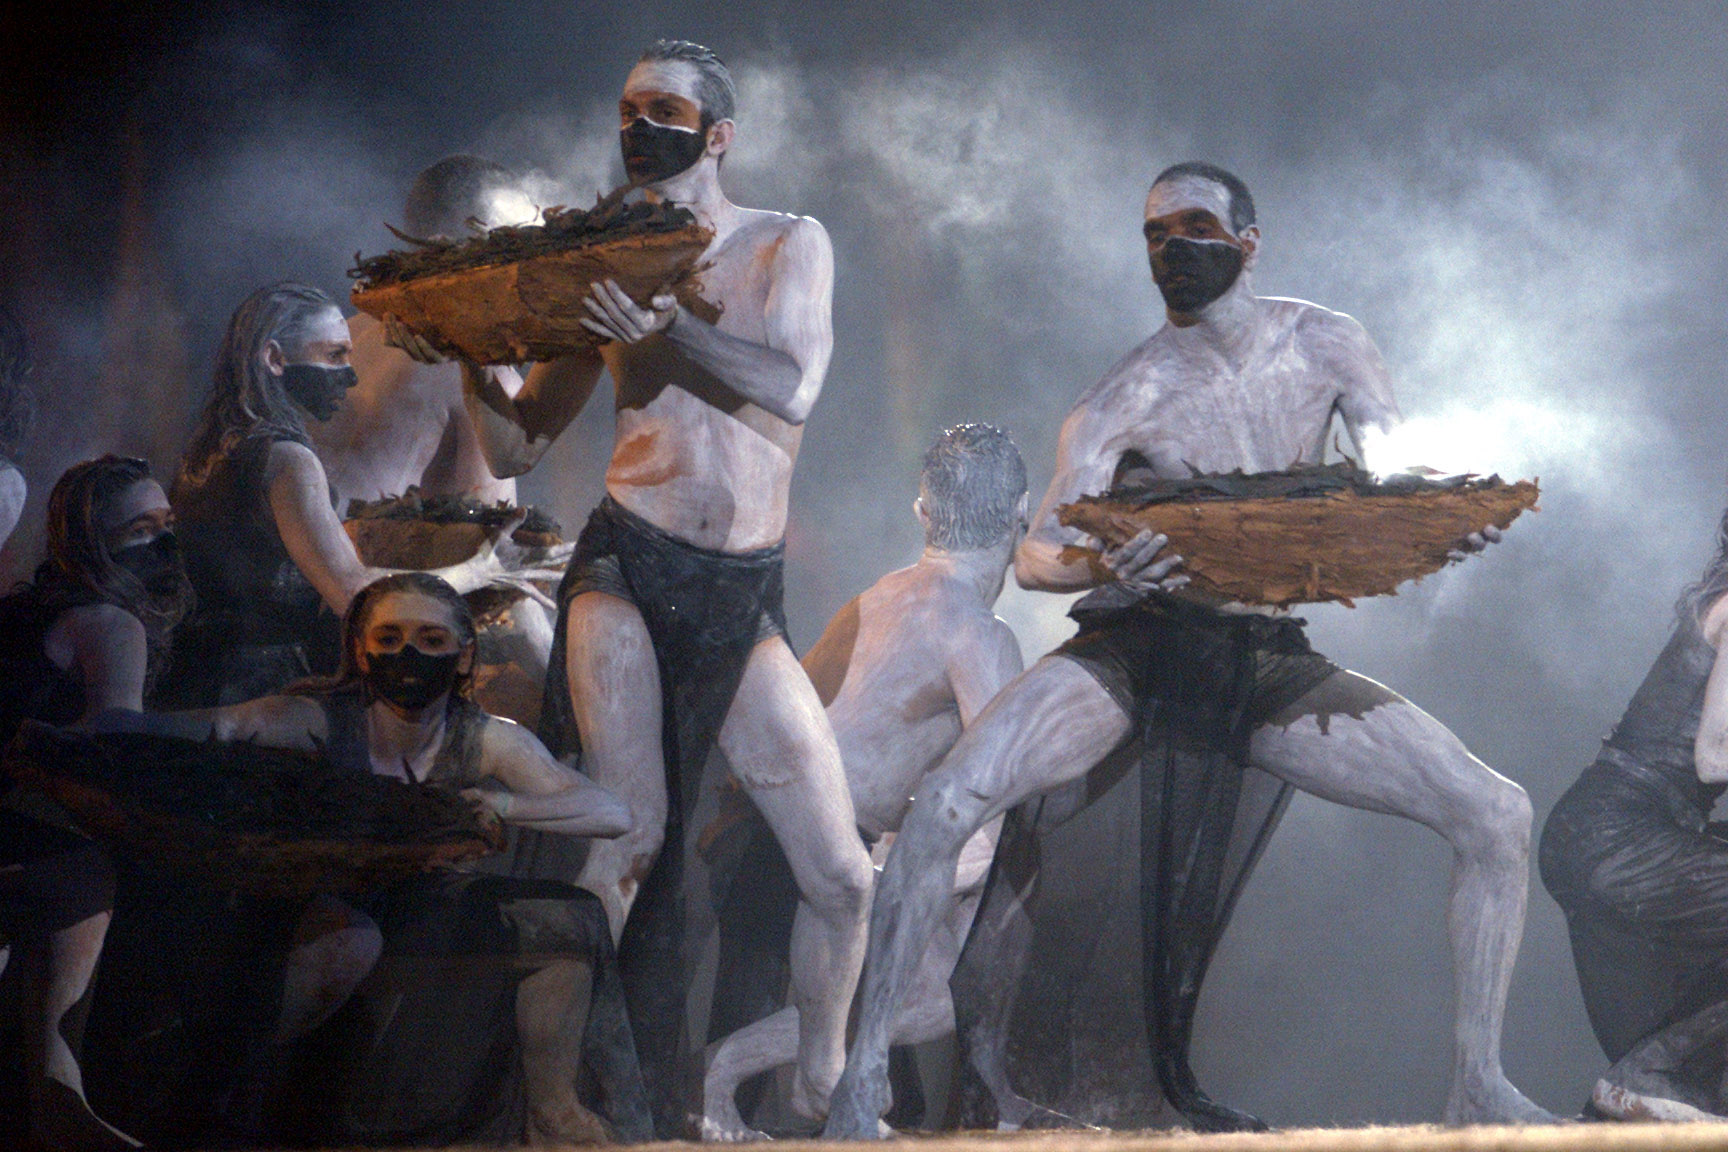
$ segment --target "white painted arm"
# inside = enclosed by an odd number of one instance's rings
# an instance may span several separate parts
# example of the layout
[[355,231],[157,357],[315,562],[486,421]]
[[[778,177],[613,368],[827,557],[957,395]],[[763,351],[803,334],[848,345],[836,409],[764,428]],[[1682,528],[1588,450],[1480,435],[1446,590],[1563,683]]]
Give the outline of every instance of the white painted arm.
[[1011,629],[1000,619],[991,616],[985,627],[969,629],[958,651],[951,653],[948,676],[963,727],[968,727],[1000,690],[1023,671],[1023,658],[1017,641]]
[[630,807],[623,799],[586,776],[556,761],[531,731],[506,719],[489,717],[482,738],[480,771],[506,786],[507,792],[467,789],[463,794],[492,810],[503,821],[545,831],[596,837],[616,837],[630,830],[633,823]]
[[803,424],[820,394],[832,351],[831,304],[834,272],[832,247],[824,228],[812,218],[794,218],[777,244],[770,268],[771,285],[765,307],[765,340],[760,344],[728,334],[688,312],[670,295],[655,297],[647,310],[636,305],[611,282],[600,283],[586,302],[591,315],[582,322],[596,333],[614,340],[633,343],[659,330],[693,362],[737,394],[790,424]]
[[[286,440],[271,445],[265,476],[268,503],[277,531],[291,559],[335,614],[343,616],[354,595],[366,585],[397,570],[365,566],[330,502],[327,475],[310,447]],[[431,571],[463,594],[485,586],[494,577],[505,571],[490,546],[467,562]]]

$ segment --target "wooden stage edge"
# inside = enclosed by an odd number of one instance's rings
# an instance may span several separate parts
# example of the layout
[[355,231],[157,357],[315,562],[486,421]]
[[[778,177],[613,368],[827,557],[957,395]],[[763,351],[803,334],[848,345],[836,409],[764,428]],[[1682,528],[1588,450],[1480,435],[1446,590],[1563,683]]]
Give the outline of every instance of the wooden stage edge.
[[[1130,1152],[1482,1152],[1718,1152],[1728,1152],[1728,1124],[1692,1124],[1573,1123],[1525,1127],[1489,1126],[1455,1129],[1432,1126],[1401,1126],[1289,1130],[1271,1133],[1202,1135],[1183,1131],[1100,1131],[1066,1130],[1013,1133],[971,1132],[908,1137],[880,1143],[852,1145],[818,1141],[780,1140],[754,1147],[780,1152],[837,1152],[848,1147],[898,1152]],[[633,1147],[648,1150],[688,1152],[701,1144],[659,1143]]]

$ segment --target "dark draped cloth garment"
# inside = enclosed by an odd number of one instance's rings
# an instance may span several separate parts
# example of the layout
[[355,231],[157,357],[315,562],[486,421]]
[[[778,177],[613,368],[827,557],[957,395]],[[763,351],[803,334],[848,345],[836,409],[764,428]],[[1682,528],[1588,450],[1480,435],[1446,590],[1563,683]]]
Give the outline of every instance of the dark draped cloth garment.
[[339,644],[339,623],[287,553],[269,508],[264,475],[270,449],[282,437],[262,435],[245,439],[197,486],[177,478],[171,495],[186,569],[197,596],[197,608],[176,632],[174,659],[159,683],[155,707],[181,709],[237,703],[275,692],[298,678],[334,671]]
[[[591,966],[593,992],[582,1051],[601,1098],[600,1110],[624,1139],[645,1140],[653,1135],[623,1002],[623,991],[604,909],[595,895],[562,882],[442,868],[351,901],[377,922],[386,945],[377,970],[343,1014],[338,1065],[344,1069],[335,1137],[354,1142],[435,1144],[519,1138],[522,1125],[520,1070],[515,1028],[515,988],[522,978],[552,959],[576,958]],[[479,785],[479,744],[487,716],[469,700],[452,698],[443,747],[424,779],[452,791]],[[365,699],[359,691],[341,690],[316,697],[325,708],[329,737],[326,753],[334,764],[359,772],[373,772],[365,730]]]
[[1704,784],[1697,778],[1694,751],[1707,680],[1717,656],[1688,612],[1660,654],[1596,758],[1556,804],[1544,826],[1539,849],[1540,875],[1566,916],[1579,979],[1592,1027],[1608,1059],[1617,1061],[1644,1037],[1728,996],[1728,835],[1708,817],[1724,786]]
[[[1246,763],[1252,731],[1336,672],[1338,667],[1309,648],[1300,620],[1221,611],[1160,592],[1138,598],[1109,586],[1083,599],[1071,610],[1080,631],[1055,653],[1084,667],[1135,722],[1129,748],[1138,766],[1138,901],[1143,1013],[1151,1065],[1166,1099],[1201,1130],[1259,1126],[1258,1119],[1214,1103],[1200,1089],[1188,1062],[1193,1018],[1209,962],[1247,879],[1288,803],[1290,787]],[[1002,923],[1007,904],[1028,886],[1042,852],[1035,800],[1009,815],[970,941],[953,984],[963,1050],[971,1041],[966,1031],[990,1010],[979,1001],[995,959],[974,952],[981,925]]]
[[693,962],[685,938],[687,845],[707,760],[735,695],[751,651],[762,639],[784,635],[782,546],[735,554],[696,547],[635,516],[608,497],[597,507],[583,531],[558,594],[559,614],[542,713],[541,737],[558,756],[579,753],[580,743],[565,671],[566,624],[570,602],[581,593],[598,591],[626,600],[639,610],[654,644],[661,688],[668,813],[664,847],[639,891],[618,949],[631,1023],[660,1138],[684,1137],[699,1076],[685,1031],[686,998]]

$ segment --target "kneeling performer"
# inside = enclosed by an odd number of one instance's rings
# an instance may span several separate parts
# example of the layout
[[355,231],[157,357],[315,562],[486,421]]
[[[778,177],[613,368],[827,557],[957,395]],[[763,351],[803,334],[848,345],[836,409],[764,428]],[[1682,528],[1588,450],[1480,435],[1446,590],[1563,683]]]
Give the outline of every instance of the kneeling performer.
[[1728,784],[1728,663],[1720,654],[1728,621],[1728,525],[1726,514],[1718,532],[1718,551],[1702,577],[1680,600],[1677,627],[1592,764],[1559,800],[1544,826],[1539,854],[1542,880],[1566,914],[1581,989],[1594,1031],[1612,1066],[1596,1084],[1591,1101],[1598,1112],[1625,1120],[1721,1120],[1728,1112],[1722,1075],[1728,1037],[1728,841],[1709,815]]
[[[991,611],[1024,528],[1027,509],[1025,467],[1007,434],[988,425],[968,424],[946,430],[926,455],[915,511],[925,531],[926,549],[916,565],[886,575],[840,610],[802,662],[828,712],[841,752],[860,830],[873,841],[895,832],[924,774],[933,768],[998,690],[1022,670],[1021,653],[1009,627]],[[975,834],[953,879],[952,897],[894,1029],[894,1044],[921,1044],[954,1031],[954,1012],[947,985],[977,907],[977,898],[995,846],[996,823]],[[705,1077],[704,1139],[760,1138],[745,1126],[733,1097],[743,1080],[796,1059],[799,1017],[794,1005],[726,1037],[714,1053]]]

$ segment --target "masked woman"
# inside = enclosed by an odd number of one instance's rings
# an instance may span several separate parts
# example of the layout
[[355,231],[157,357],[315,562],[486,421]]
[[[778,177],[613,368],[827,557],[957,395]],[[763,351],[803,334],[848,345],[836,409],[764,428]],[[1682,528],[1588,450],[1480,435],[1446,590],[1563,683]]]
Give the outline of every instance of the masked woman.
[[[304,420],[328,421],[356,382],[348,326],[333,300],[315,288],[285,281],[255,291],[233,314],[218,358],[213,390],[173,484],[172,501],[181,523],[187,568],[198,594],[199,608],[177,644],[177,659],[158,700],[166,707],[200,707],[254,700],[312,672],[328,672],[335,664],[337,622],[357,590],[387,572],[363,564],[336,514],[325,470],[309,443]],[[460,591],[472,591],[503,570],[489,549],[472,560],[439,572]]]
[[[166,655],[171,633],[191,605],[191,590],[180,564],[168,501],[143,460],[106,456],[71,468],[54,487],[48,505],[47,554],[32,582],[0,601],[0,741],[9,741],[24,719],[64,725],[110,708],[138,709]],[[98,1120],[86,1104],[79,1061],[61,1031],[62,1020],[88,989],[109,927],[115,882],[107,856],[91,841],[67,828],[60,814],[17,789],[0,809],[0,911],[16,936],[44,944],[47,981],[40,1020],[43,1063],[33,1070],[31,1092],[39,1138],[50,1147],[128,1147],[136,1144]]]
[[1612,1066],[1596,1086],[1591,1099],[1596,1111],[1622,1119],[1715,1120],[1728,1113],[1722,1076],[1728,1033],[1728,837],[1709,815],[1728,782],[1728,594],[1728,519],[1719,526],[1717,555],[1679,602],[1677,627],[1594,761],[1557,803],[1543,830],[1539,855],[1542,880],[1566,914],[1581,988],[1594,1031]]
[[[480,1067],[499,1048],[489,1020],[464,1033],[455,999],[502,973],[513,988],[513,1015],[528,1112],[528,1135],[538,1142],[601,1140],[605,1131],[575,1097],[575,1079],[591,1000],[611,994],[604,1027],[624,1032],[586,1045],[621,1128],[646,1131],[646,1114],[612,962],[612,943],[603,910],[594,895],[558,882],[519,879],[461,870],[442,870],[422,875],[354,902],[380,926],[385,962],[404,961],[430,981],[459,970],[468,974],[418,1020],[400,1020],[409,1010],[392,1006],[396,1021],[378,1025],[395,1040],[363,1042],[360,1049],[427,1046],[426,1057],[403,1067],[402,1052],[395,1052],[396,1072],[368,1072],[372,1079],[409,1078],[417,1096],[451,1105],[440,1115],[367,1121],[348,1107],[346,1139],[428,1142],[478,1138],[472,1127],[481,1104],[462,1100],[474,1083],[497,1078]],[[528,729],[484,713],[466,695],[475,657],[475,624],[464,601],[445,581],[412,571],[381,578],[354,596],[345,620],[338,674],[295,686],[286,693],[216,709],[136,718],[130,726],[193,739],[253,740],[271,746],[323,751],[337,766],[454,789],[508,824],[569,835],[614,837],[630,829],[631,813],[625,801],[553,759]],[[399,1099],[402,1091],[377,1087],[371,1097]],[[451,1079],[447,1091],[428,1089],[429,1078]]]

